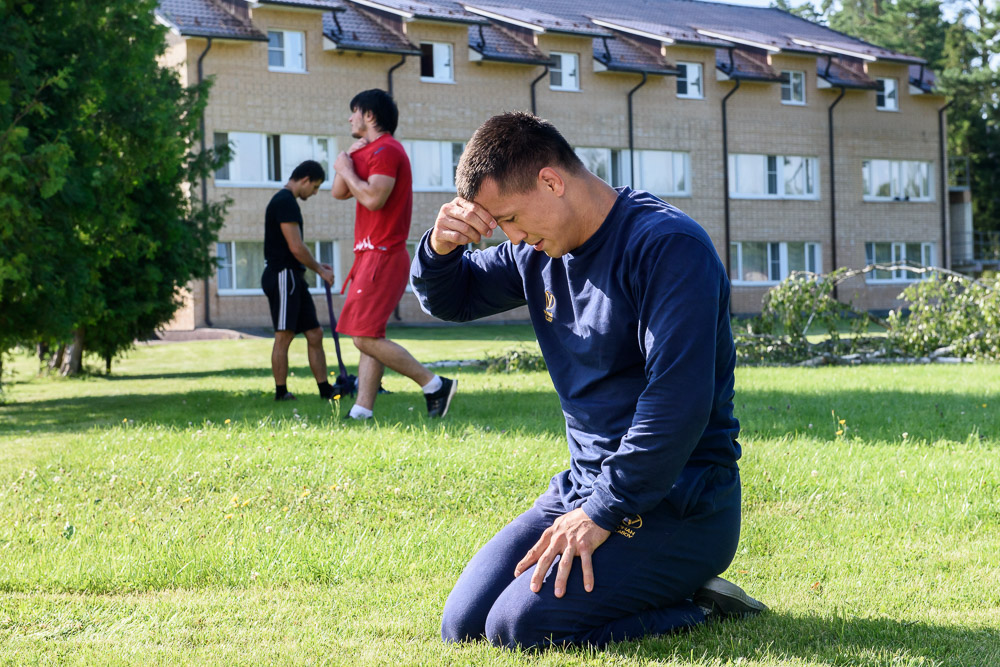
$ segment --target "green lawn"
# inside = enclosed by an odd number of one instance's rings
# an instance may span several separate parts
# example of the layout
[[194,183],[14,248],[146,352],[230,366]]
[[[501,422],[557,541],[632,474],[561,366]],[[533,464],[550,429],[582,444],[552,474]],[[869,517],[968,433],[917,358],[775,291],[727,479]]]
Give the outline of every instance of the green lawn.
[[[388,374],[374,424],[344,423],[350,400],[331,406],[317,399],[300,338],[292,347],[290,388],[301,400],[275,405],[269,370],[270,340],[246,340],[141,346],[115,367],[113,376],[66,380],[35,377],[36,363],[27,356],[14,358],[0,416],[0,664],[181,664],[608,665],[999,665],[1000,656],[1000,367],[992,365],[794,369],[749,368],[738,371],[736,407],[743,426],[744,527],[741,548],[727,576],[770,605],[773,613],[744,622],[717,624],[681,634],[610,646],[606,651],[554,650],[533,654],[497,650],[483,644],[444,646],[437,636],[442,603],[466,561],[493,533],[528,506],[567,461],[560,407],[544,372],[502,376],[467,367],[442,371],[461,378],[460,391],[446,420],[428,421],[417,388],[400,376]],[[424,361],[477,358],[518,345],[535,345],[526,326],[391,330],[390,334]]]

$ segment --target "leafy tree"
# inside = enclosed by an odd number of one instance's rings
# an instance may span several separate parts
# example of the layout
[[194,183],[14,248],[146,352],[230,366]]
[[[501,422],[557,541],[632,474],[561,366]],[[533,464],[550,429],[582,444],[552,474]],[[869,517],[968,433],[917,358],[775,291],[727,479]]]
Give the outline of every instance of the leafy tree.
[[74,0],[37,4],[21,0],[0,1],[0,119],[0,351],[20,342],[77,343],[69,372],[76,372],[84,345],[108,360],[130,346],[135,337],[170,320],[178,305],[177,291],[192,279],[207,276],[213,268],[209,250],[222,223],[225,203],[203,207],[188,195],[187,186],[211,171],[225,155],[192,153],[209,85],[185,89],[174,72],[157,65],[165,46],[165,29],[154,21],[155,0]]

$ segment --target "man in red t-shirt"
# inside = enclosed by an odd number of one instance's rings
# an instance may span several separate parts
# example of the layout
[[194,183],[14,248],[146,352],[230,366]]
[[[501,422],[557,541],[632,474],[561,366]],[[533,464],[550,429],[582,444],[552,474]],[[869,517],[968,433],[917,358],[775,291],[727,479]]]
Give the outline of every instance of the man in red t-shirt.
[[344,286],[347,296],[337,329],[338,333],[351,336],[360,353],[357,399],[348,416],[356,419],[370,419],[385,365],[413,380],[423,389],[430,417],[444,417],[457,388],[457,380],[437,376],[422,365],[403,347],[386,339],[386,322],[403,295],[408,280],[410,260],[405,246],[409,234],[412,210],[412,176],[408,158],[400,143],[392,136],[398,123],[398,110],[391,96],[383,90],[373,89],[358,93],[351,101],[350,132],[358,140],[334,162],[335,177],[331,194],[337,199],[356,198],[355,260]]

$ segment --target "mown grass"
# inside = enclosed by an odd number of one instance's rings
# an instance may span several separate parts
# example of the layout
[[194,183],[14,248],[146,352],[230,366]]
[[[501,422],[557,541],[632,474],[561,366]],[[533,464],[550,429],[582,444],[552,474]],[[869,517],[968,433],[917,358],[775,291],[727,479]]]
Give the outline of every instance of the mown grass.
[[[529,505],[567,460],[559,403],[544,372],[506,375],[465,368],[444,371],[460,378],[460,392],[446,420],[428,421],[415,386],[389,374],[374,424],[343,423],[350,401],[326,405],[316,397],[301,340],[292,349],[294,403],[272,403],[267,339],[142,346],[115,368],[112,376],[69,380],[35,377],[33,360],[18,356],[0,413],[0,660],[7,664],[146,664],[711,665],[1000,665],[1000,368],[991,365],[796,369],[749,368],[738,371],[736,408],[743,424],[744,525],[740,551],[727,575],[768,603],[774,612],[761,618],[612,646],[603,651],[557,649],[535,654],[496,650],[481,643],[456,647],[441,645],[437,628],[444,600],[466,561],[492,534]],[[424,360],[479,358],[511,346],[533,344],[525,327],[398,329],[392,334]]]

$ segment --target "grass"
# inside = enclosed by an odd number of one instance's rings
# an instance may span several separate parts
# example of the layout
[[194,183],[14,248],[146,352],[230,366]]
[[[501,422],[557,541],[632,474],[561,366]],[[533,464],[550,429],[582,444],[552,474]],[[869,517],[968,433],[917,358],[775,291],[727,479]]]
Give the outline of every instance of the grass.
[[[545,373],[488,374],[473,368],[447,369],[461,380],[460,392],[446,420],[430,422],[410,381],[389,374],[374,424],[344,423],[339,417],[351,404],[324,404],[316,397],[301,339],[292,346],[294,404],[272,403],[267,339],[142,346],[115,367],[113,375],[71,380],[36,377],[32,359],[16,356],[0,413],[0,664],[90,664],[709,665],[1000,665],[1000,369],[991,365],[796,369],[752,368],[738,370],[736,407],[743,426],[744,525],[740,550],[727,576],[769,604],[774,613],[745,622],[700,627],[690,632],[611,646],[602,652],[580,649],[525,653],[496,650],[481,643],[452,647],[439,643],[438,624],[444,600],[466,561],[492,534],[529,505],[567,460],[560,407]],[[507,347],[534,344],[525,326],[443,329],[397,329],[391,334],[423,360],[480,358]]]

